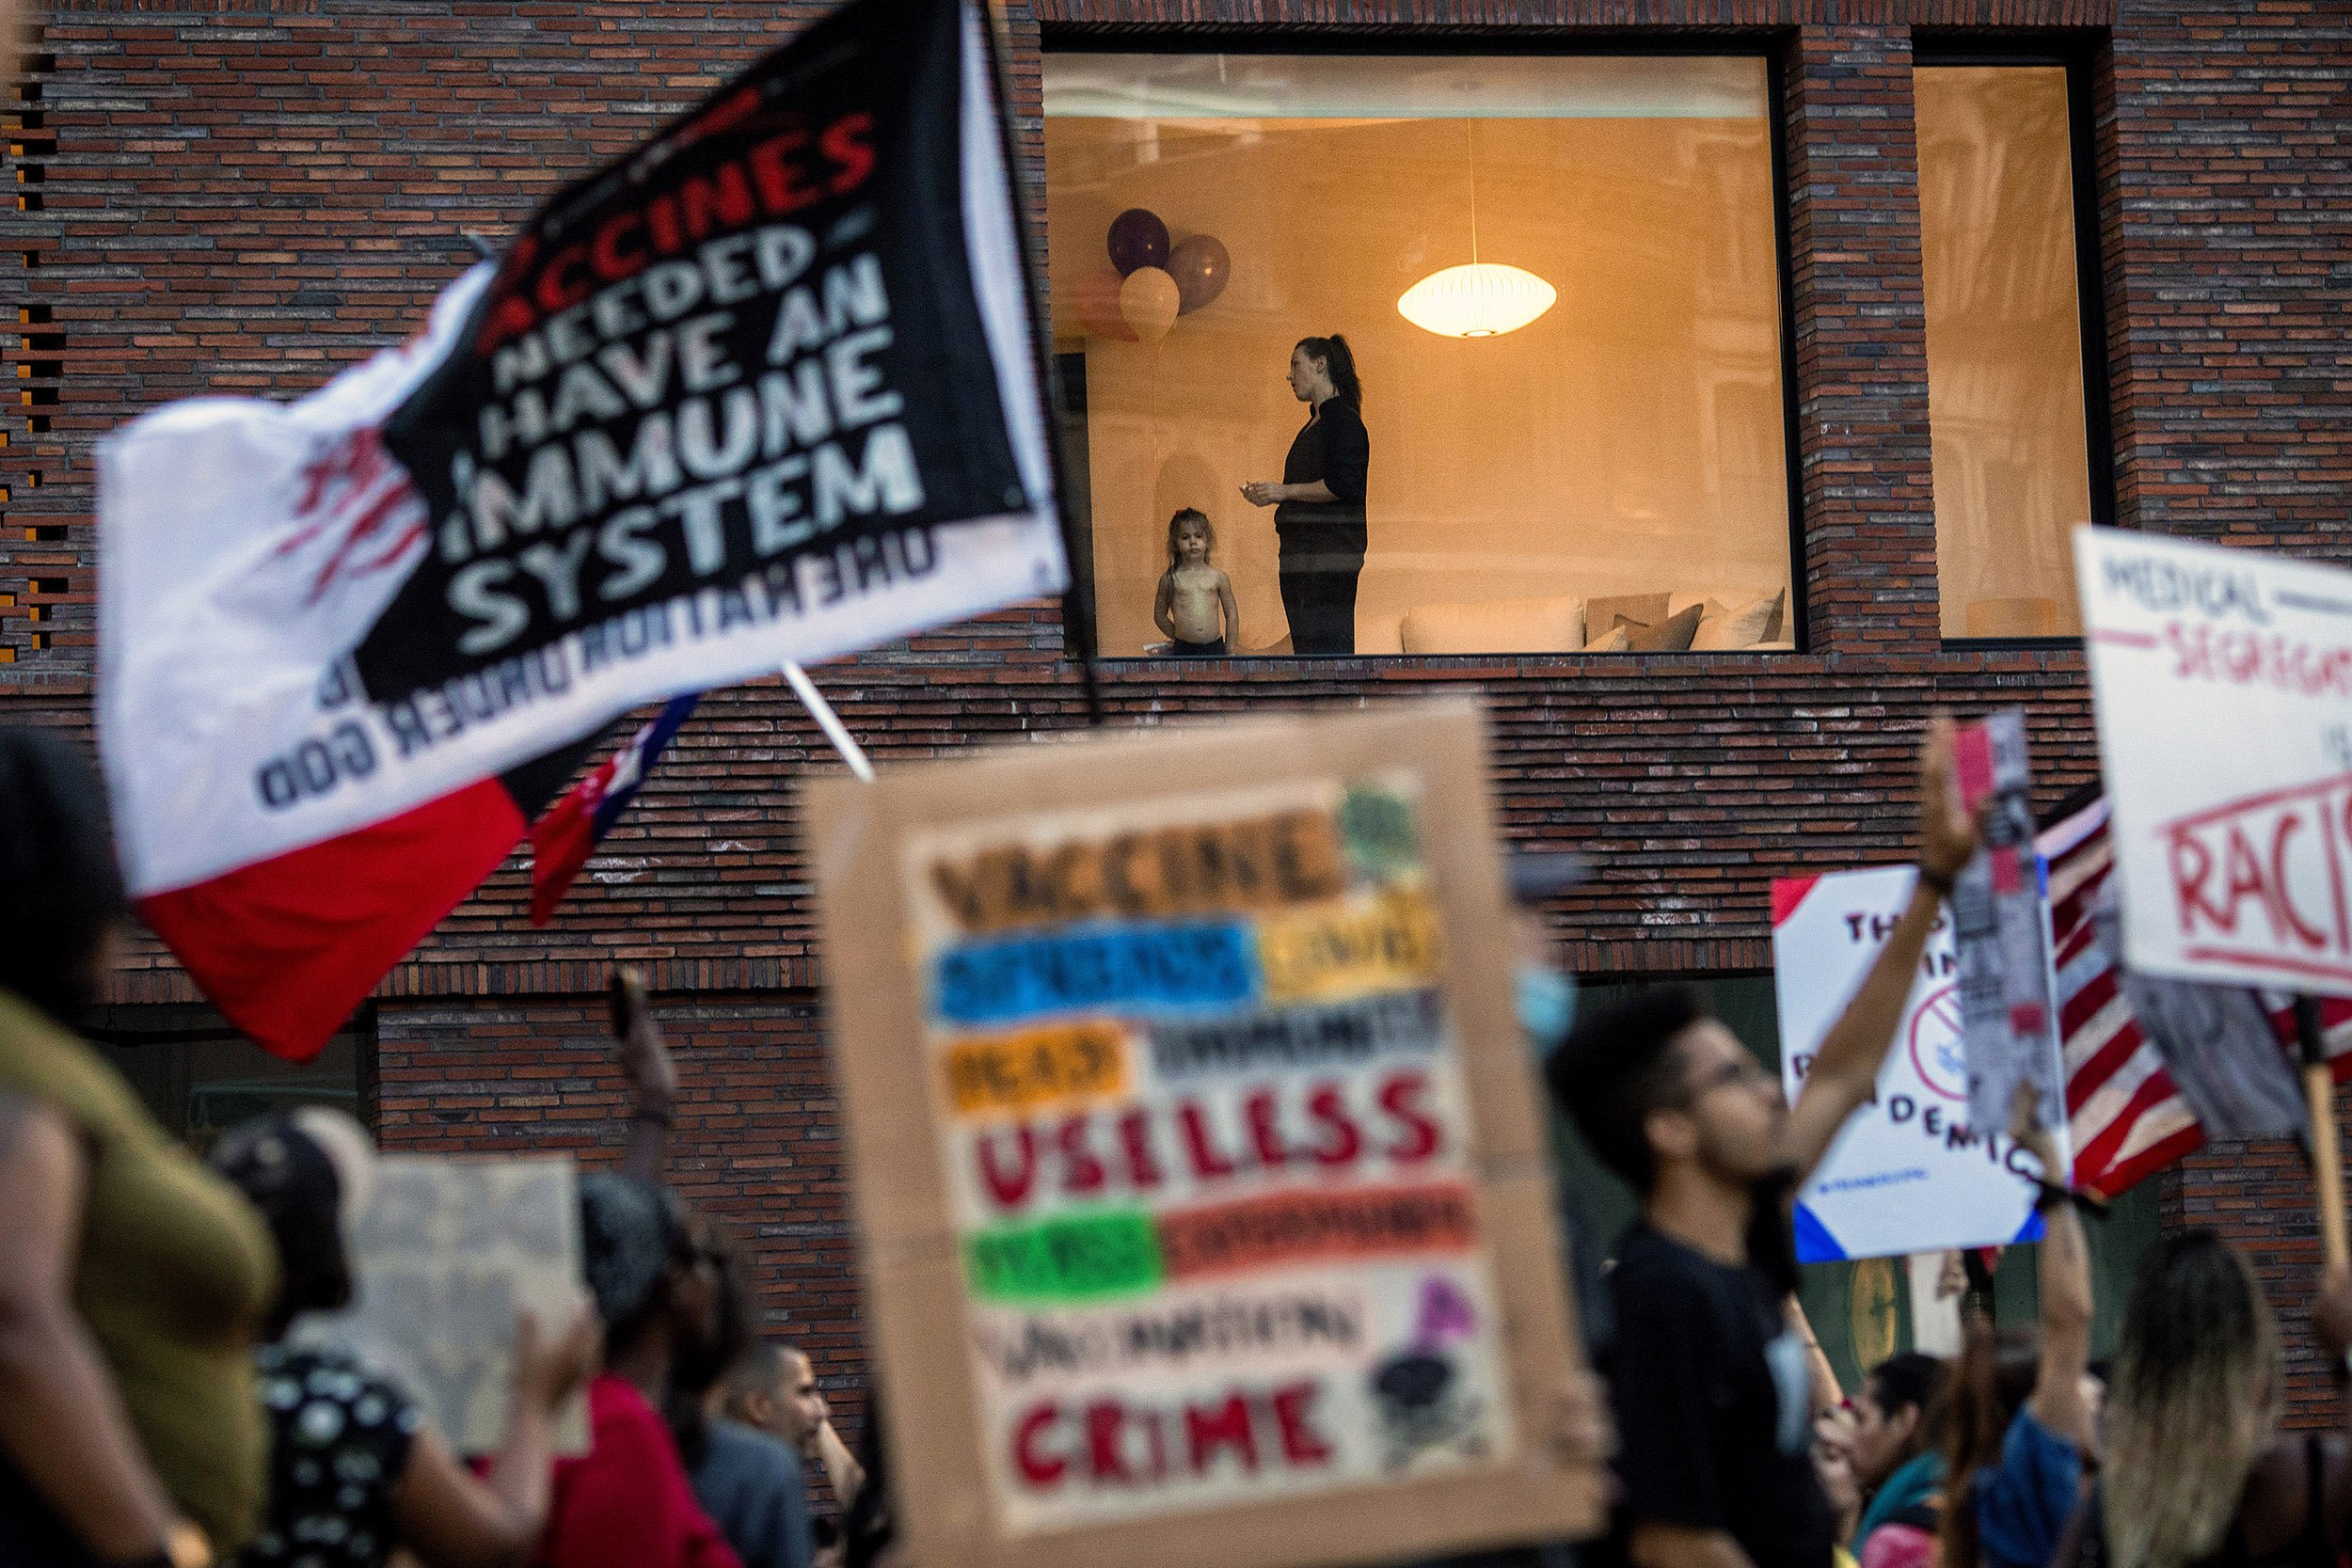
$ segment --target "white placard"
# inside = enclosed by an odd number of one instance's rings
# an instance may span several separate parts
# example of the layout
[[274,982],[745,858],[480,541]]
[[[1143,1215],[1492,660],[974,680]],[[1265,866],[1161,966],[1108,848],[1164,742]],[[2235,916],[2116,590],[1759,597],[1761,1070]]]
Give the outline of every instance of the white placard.
[[[1799,1198],[1796,1214],[1798,1260],[1815,1262],[2034,1241],[2042,1233],[2033,1204],[2038,1165],[2001,1131],[1987,1139],[1970,1127],[1957,963],[1947,913],[1930,939],[1872,1101],[1854,1115]],[[1793,1103],[1821,1040],[1842,1014],[1911,896],[1916,874],[1912,867],[1885,867],[1774,882],[1774,976],[1786,1091]]]
[[2081,528],[2075,537],[2081,600],[2122,907],[2126,963],[2141,973],[2352,996],[2352,573],[2244,549],[2188,544],[2129,531]]
[[[485,1159],[387,1154],[377,1159],[373,1189],[348,1239],[357,1282],[352,1306],[339,1313],[307,1316],[294,1325],[298,1342],[337,1347],[397,1381],[428,1421],[460,1455],[496,1452],[508,1430],[518,1314],[530,1311],[546,1344],[564,1333],[588,1303],[583,1286],[576,1176],[568,1155]],[[584,1393],[576,1393],[557,1417],[554,1446],[560,1454],[584,1454],[590,1439]]]

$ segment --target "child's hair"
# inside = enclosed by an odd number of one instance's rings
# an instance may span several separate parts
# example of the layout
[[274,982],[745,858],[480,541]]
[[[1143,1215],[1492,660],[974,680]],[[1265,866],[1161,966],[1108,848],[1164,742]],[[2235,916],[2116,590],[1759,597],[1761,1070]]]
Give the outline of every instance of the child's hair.
[[1167,540],[1169,569],[1173,572],[1181,563],[1177,542],[1178,531],[1188,520],[1198,522],[1208,542],[1208,552],[1204,556],[1204,561],[1214,554],[1215,533],[1213,526],[1204,513],[1196,508],[1186,507],[1174,512],[1169,521]]

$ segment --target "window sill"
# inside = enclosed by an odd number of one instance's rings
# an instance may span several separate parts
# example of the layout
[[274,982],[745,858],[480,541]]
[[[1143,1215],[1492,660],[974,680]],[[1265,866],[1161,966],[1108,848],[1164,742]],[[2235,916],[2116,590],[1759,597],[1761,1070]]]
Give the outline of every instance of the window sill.
[[1942,650],[1948,653],[2023,651],[2079,651],[2086,645],[2080,634],[2059,636],[1987,638],[1946,637],[1941,640]]
[[1247,652],[1207,657],[1186,657],[1156,654],[1099,656],[1097,666],[1113,669],[1200,666],[1205,667],[1296,665],[1317,667],[1343,664],[1375,664],[1392,667],[1445,666],[1502,661],[1588,662],[1597,667],[1676,659],[1778,659],[1804,657],[1806,651],[1782,641],[1735,649],[1597,652],[1584,650],[1408,653],[1391,651],[1360,652],[1349,655],[1299,655],[1287,652]]

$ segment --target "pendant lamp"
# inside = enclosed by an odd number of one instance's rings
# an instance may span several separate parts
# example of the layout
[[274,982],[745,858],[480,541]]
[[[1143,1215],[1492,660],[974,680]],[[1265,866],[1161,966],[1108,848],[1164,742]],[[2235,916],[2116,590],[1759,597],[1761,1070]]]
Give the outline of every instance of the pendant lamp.
[[1464,120],[1469,146],[1468,179],[1470,211],[1470,262],[1441,269],[1413,284],[1399,299],[1397,309],[1408,322],[1435,335],[1461,338],[1488,338],[1516,331],[1539,318],[1556,303],[1557,290],[1536,275],[1513,265],[1482,262],[1478,258],[1474,120]]

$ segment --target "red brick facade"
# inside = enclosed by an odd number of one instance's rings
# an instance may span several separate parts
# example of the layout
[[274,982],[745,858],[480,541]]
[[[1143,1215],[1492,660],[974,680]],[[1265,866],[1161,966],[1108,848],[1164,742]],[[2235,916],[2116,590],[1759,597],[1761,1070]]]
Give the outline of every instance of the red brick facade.
[[[1435,658],[1106,669],[1113,722],[1477,686],[1494,705],[1497,782],[1514,838],[1592,852],[1604,876],[1557,911],[1572,960],[1587,973],[1757,971],[1769,965],[1767,885],[1772,875],[1899,855],[1908,828],[1912,736],[1927,709],[2026,702],[2046,797],[2090,779],[2096,765],[2080,654],[2063,647],[1994,651],[1939,644],[1910,72],[1915,28],[2064,38],[2090,52],[2119,522],[2352,562],[2352,17],[2321,0],[2196,9],[2072,0],[1791,4],[1785,0],[1030,0],[1009,14],[1025,145],[1037,150],[1038,48],[1057,28],[1469,34],[1499,49],[1709,36],[1774,52],[1783,76],[1807,653],[1786,655]],[[0,251],[24,310],[0,430],[0,679],[10,720],[86,730],[94,626],[90,441],[145,406],[206,390],[293,395],[409,327],[467,256],[459,230],[503,230],[561,179],[622,150],[792,24],[796,8],[725,3],[476,6],[351,0],[60,0],[10,111],[9,166],[21,202]],[[619,1135],[595,987],[612,958],[647,961],[689,1046],[680,1179],[752,1238],[766,1295],[845,1374],[858,1355],[838,1138],[818,1046],[809,897],[790,785],[829,755],[788,695],[770,682],[710,701],[552,931],[530,930],[520,869],[502,871],[385,985],[376,1011],[382,1133],[404,1148],[614,1147]],[[884,762],[1080,724],[1078,694],[1051,606],[947,630],[822,673],[847,721]],[[2175,1180],[2169,1210],[2244,1237],[2292,1294],[2312,1255],[2307,1187],[2291,1157],[2202,1156]],[[186,980],[151,947],[119,1001],[187,1001]],[[2318,1376],[2298,1352],[2303,1399]]]

